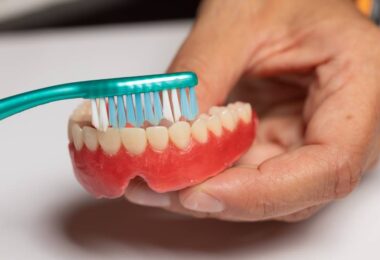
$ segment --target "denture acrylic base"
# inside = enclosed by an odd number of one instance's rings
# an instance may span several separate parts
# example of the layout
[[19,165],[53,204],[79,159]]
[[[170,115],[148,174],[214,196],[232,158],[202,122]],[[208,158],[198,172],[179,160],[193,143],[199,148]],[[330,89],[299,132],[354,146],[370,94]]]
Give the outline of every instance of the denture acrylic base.
[[99,147],[95,152],[91,151],[84,146],[80,151],[77,151],[72,143],[69,144],[70,153],[74,168],[75,174],[80,183],[91,193],[98,198],[102,197],[113,198],[122,196],[130,180],[138,176],[144,179],[149,187],[156,192],[167,192],[181,189],[202,182],[208,178],[214,176],[233,164],[251,145],[253,141],[257,122],[256,117],[253,112],[253,118],[251,122],[245,124],[241,119],[234,131],[223,130],[222,136],[218,137],[211,133],[207,142],[203,144],[199,143],[193,139],[186,150],[182,150],[178,148],[170,142],[168,147],[163,151],[154,151],[149,145],[142,155],[131,155],[122,146],[117,154],[111,156],[105,153]]

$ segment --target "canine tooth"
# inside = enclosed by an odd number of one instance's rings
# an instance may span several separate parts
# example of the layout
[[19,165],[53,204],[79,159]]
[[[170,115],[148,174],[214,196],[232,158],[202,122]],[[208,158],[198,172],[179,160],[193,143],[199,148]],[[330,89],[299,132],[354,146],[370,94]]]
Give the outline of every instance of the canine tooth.
[[224,109],[219,115],[221,119],[222,123],[222,124],[227,130],[232,131],[233,131],[236,125],[236,122],[235,122],[232,114],[229,109]]
[[222,132],[222,126],[221,121],[217,115],[212,115],[207,121],[207,128],[218,137],[221,136]]
[[214,106],[209,109],[209,114],[212,115],[216,115],[220,113],[223,109],[223,107]]
[[144,129],[140,128],[124,128],[120,130],[121,138],[121,140],[124,146],[131,154],[138,155],[144,152],[146,148],[147,144],[147,142],[146,133]]
[[97,130],[91,127],[89,127],[85,126],[84,128],[83,126],[83,136],[84,142],[87,148],[91,151],[96,151],[98,147],[98,143]]
[[162,126],[157,126],[153,127],[149,127],[146,129],[146,133],[149,144],[156,150],[163,150],[167,147],[169,139],[168,132],[167,128]]
[[120,134],[118,129],[110,128],[108,128],[105,132],[101,131],[97,131],[99,143],[103,150],[110,155],[112,155],[116,154],[119,150],[121,145],[121,141]]
[[190,142],[191,130],[190,124],[187,122],[181,121],[173,124],[168,130],[171,141],[180,149],[184,149],[188,146]]
[[73,142],[75,147],[77,151],[81,150],[83,146],[83,139],[82,130],[77,123],[72,125],[72,130]]
[[198,142],[202,143],[206,143],[208,139],[208,132],[206,122],[204,119],[199,118],[192,124],[191,129],[192,135]]

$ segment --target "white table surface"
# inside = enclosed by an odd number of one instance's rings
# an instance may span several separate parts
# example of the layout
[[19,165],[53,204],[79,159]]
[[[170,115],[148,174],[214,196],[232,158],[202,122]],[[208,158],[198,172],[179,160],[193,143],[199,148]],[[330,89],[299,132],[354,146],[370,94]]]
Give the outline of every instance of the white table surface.
[[[268,223],[230,223],[211,220],[199,220],[177,216],[160,210],[134,206],[122,200],[95,200],[80,187],[73,175],[67,149],[66,120],[78,101],[65,101],[34,109],[2,121],[0,125],[0,259],[221,259],[380,259],[380,168],[367,176],[357,190],[347,198],[328,207],[310,220],[298,224]],[[190,27],[189,22],[178,22],[106,27],[0,35],[0,98],[9,95],[48,85],[69,81],[163,72]]]

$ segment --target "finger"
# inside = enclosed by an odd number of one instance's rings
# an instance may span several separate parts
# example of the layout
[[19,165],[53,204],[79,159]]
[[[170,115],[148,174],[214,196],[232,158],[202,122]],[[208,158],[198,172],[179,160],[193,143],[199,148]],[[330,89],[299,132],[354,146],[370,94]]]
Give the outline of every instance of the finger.
[[249,55],[251,49],[250,16],[250,10],[248,1],[224,1],[214,0],[204,2],[200,9],[199,15],[189,35],[178,52],[169,68],[169,71],[192,71],[196,72],[199,78],[199,86],[197,90],[201,112],[207,109],[212,105],[224,103],[228,93],[240,76],[248,63]]
[[[194,211],[209,212],[212,216],[225,219],[260,220],[288,215],[308,207],[327,202],[346,195],[357,185],[368,161],[373,148],[373,142],[377,132],[380,108],[377,100],[380,98],[380,92],[375,84],[364,75],[364,82],[362,77],[352,78],[350,82],[343,81],[333,77],[326,86],[317,90],[310,98],[323,94],[327,100],[315,108],[309,120],[305,138],[305,146],[295,150],[263,162],[258,168],[247,168],[240,166],[234,167],[196,187],[188,189],[180,193],[180,200],[184,207]],[[340,82],[345,82],[344,86],[335,86]],[[337,71],[337,77],[343,77],[347,75],[340,75]]]
[[289,215],[278,217],[272,220],[288,222],[290,223],[302,221],[308,219],[312,216],[314,215],[322,209],[327,204],[320,204],[322,205],[318,205],[310,207],[295,213]]
[[141,179],[133,179],[129,184],[125,192],[125,198],[129,201],[135,204],[152,207],[169,207],[171,204],[171,193],[157,193],[150,189],[147,185],[145,181]]

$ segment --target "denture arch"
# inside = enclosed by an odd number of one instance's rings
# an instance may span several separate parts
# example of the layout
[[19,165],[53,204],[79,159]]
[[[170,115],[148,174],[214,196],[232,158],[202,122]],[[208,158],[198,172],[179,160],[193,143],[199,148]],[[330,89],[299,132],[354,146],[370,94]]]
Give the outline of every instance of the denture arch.
[[68,134],[70,143],[69,148],[75,174],[80,183],[90,192],[97,197],[107,197],[112,198],[121,196],[130,180],[138,176],[142,177],[152,189],[158,192],[164,192],[181,189],[200,182],[220,172],[237,160],[250,146],[254,139],[257,122],[256,116],[249,103],[236,102],[225,107],[212,107],[207,114],[202,114],[190,122],[181,120],[169,125],[162,124],[157,126],[114,128],[110,127],[105,131],[97,130],[91,126],[91,106],[90,102],[85,102],[74,111],[69,121]]

